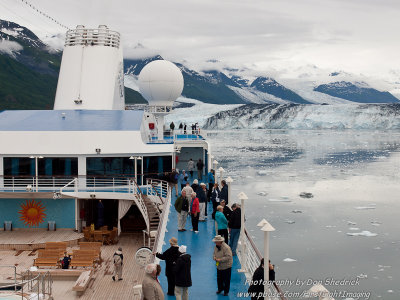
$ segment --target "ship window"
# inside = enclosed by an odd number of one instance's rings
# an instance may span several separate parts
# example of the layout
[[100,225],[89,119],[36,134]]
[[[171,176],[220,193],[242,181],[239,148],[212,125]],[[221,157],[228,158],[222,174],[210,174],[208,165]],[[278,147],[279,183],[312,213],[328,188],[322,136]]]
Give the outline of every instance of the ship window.
[[[49,158],[45,157],[38,160],[38,175],[57,176],[64,176],[77,175],[78,171],[78,162],[77,158]],[[31,158],[19,157],[4,157],[4,175],[11,176],[35,176],[36,171],[35,168],[35,159]]]
[[[132,177],[134,176],[134,162],[127,157],[100,157],[102,158],[94,157],[88,157],[86,160],[87,164],[86,169],[87,167],[87,175],[96,175],[115,176],[113,175]],[[140,173],[141,168],[140,161],[138,161],[137,172]]]

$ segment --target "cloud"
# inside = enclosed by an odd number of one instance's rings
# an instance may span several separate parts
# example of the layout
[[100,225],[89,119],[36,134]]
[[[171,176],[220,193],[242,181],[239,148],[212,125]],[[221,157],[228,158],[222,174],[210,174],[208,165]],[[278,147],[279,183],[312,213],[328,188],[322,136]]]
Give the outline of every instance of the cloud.
[[[317,65],[321,68],[342,69],[350,72],[380,75],[387,73],[391,69],[400,70],[400,57],[398,53],[400,42],[392,33],[400,31],[400,1],[392,0],[269,0],[238,1],[234,0],[168,0],[164,1],[154,0],[141,1],[121,0],[90,0],[86,1],[74,0],[30,0],[34,4],[59,21],[73,28],[79,23],[91,27],[96,27],[100,24],[107,24],[113,30],[120,31],[126,56],[131,57],[158,54],[169,60],[178,61],[186,61],[194,65],[200,65],[211,58],[235,66],[257,66],[260,71],[268,70],[271,66],[283,70],[290,66]],[[30,28],[41,37],[65,31],[39,16],[20,1],[2,0],[5,5],[17,14],[13,15],[5,10],[0,10],[0,18],[10,18]],[[138,43],[144,45],[145,49],[134,49]]]
[[16,55],[15,54],[23,49],[23,47],[19,44],[17,42],[6,40],[0,40],[0,53],[4,53],[14,58],[15,58]]

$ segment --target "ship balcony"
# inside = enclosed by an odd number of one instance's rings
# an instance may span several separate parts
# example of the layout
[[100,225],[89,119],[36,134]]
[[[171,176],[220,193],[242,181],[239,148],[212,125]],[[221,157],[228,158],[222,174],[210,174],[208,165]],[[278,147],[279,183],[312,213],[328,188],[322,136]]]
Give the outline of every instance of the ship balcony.
[[167,130],[163,132],[163,134],[162,138],[159,138],[156,131],[154,132],[150,132],[147,137],[147,141],[145,141],[149,144],[171,144],[178,141],[199,141],[204,140],[206,139],[202,136],[206,134],[202,129],[201,133],[200,134],[200,129],[194,130],[188,130],[184,131],[184,130],[179,129],[177,130]]

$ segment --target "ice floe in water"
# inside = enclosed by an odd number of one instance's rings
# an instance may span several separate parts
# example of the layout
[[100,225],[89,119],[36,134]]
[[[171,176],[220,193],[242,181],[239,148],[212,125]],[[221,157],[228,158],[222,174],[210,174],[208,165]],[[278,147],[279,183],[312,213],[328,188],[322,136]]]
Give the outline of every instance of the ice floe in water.
[[292,210],[292,213],[302,213],[302,211],[300,210]]
[[270,202],[291,202],[291,200],[289,199],[269,199]]
[[263,176],[267,175],[268,173],[268,171],[262,170],[258,170],[257,173],[258,175]]
[[297,260],[289,258],[286,258],[282,261],[287,262],[296,262]]
[[261,191],[257,193],[257,195],[261,196],[265,196],[269,193],[262,191]]
[[296,222],[292,220],[286,220],[285,223],[289,224],[293,224]]
[[360,229],[356,227],[352,227],[348,229],[354,231],[360,230]]
[[335,225],[327,225],[324,227],[329,228],[334,228],[337,226]]
[[355,209],[360,210],[367,210],[376,209],[376,206],[374,205],[370,205],[368,206],[362,206],[354,207]]
[[361,274],[357,276],[357,278],[362,279],[364,279],[368,277],[368,275],[366,274]]
[[299,195],[300,197],[305,198],[311,198],[315,196],[311,193],[307,192],[301,192]]
[[371,225],[375,226],[379,226],[383,223],[376,221],[371,221]]
[[351,221],[347,221],[347,224],[350,225],[354,226],[358,224],[356,223]]
[[372,233],[369,231],[361,231],[363,232],[359,232],[347,233],[347,235],[352,236],[360,236],[373,237],[379,235],[376,233]]

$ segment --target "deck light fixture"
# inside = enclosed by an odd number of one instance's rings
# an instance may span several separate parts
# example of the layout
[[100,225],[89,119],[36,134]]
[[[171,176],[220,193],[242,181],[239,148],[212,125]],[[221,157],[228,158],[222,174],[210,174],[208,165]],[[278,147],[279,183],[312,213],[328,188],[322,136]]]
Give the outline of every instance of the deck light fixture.
[[[269,290],[269,232],[275,231],[275,228],[269,223],[264,219],[257,225],[264,224],[261,229],[264,233],[264,280],[268,284],[264,285],[264,291],[266,295]],[[268,295],[265,299],[269,299]]]
[[137,184],[137,160],[141,160],[143,159],[139,156],[130,156],[129,159],[134,160],[134,164],[135,174],[134,172],[135,177],[135,181]]
[[101,149],[100,148],[96,148],[95,150],[97,154],[100,154],[101,153]]

